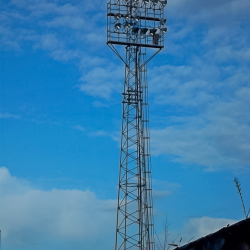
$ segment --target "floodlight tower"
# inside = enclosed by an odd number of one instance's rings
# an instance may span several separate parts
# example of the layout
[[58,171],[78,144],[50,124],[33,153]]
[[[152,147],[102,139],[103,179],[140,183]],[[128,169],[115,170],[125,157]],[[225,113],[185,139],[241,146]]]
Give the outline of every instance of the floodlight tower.
[[[167,4],[167,0],[109,0],[107,7],[107,44],[125,64],[125,72],[122,107],[123,105],[121,140],[118,191],[118,197],[115,250],[154,250],[153,208],[151,180],[150,150],[149,145],[150,136],[149,131],[148,106],[147,64],[164,46],[164,34],[168,31],[165,26],[166,20],[164,17],[164,8]],[[124,56],[119,50],[120,46],[125,46],[125,51]]]

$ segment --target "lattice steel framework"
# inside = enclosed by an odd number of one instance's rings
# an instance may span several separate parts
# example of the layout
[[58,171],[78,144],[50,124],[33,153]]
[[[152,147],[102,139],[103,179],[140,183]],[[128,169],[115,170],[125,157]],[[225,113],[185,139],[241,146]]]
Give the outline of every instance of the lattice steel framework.
[[[129,249],[134,250],[154,250],[153,207],[151,179],[150,148],[149,120],[148,115],[148,96],[147,73],[147,62],[153,58],[163,47],[164,43],[164,34],[168,31],[165,26],[164,11],[167,1],[151,0],[110,0],[107,9],[107,43],[109,46],[125,64],[125,71],[123,96],[122,107],[123,105],[122,121],[121,144],[119,172],[116,235],[115,250],[125,250]],[[118,52],[117,46],[125,45],[125,56]],[[154,51],[148,56],[148,49]]]

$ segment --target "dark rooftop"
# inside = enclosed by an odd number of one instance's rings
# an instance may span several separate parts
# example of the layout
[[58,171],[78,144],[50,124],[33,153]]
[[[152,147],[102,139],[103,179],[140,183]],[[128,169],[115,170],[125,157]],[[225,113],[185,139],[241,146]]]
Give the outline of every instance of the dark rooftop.
[[223,228],[216,232],[196,240],[192,242],[181,247],[174,248],[177,250],[250,250],[250,218],[248,218],[232,225],[228,225],[228,226]]

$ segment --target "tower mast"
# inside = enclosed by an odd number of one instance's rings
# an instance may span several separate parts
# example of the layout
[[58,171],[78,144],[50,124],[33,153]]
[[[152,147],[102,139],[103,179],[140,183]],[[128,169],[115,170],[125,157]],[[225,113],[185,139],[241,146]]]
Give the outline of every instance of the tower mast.
[[[164,11],[167,1],[151,0],[109,0],[107,7],[107,44],[118,56],[125,63],[125,70],[122,106],[122,123],[120,157],[118,189],[117,222],[116,223],[116,235],[115,250],[125,250],[129,249],[134,250],[154,250],[153,207],[151,179],[150,149],[149,147],[150,137],[149,130],[148,107],[147,63],[164,47],[164,34],[168,31],[165,26]],[[118,47],[121,45],[125,47],[125,55],[119,52]],[[150,49],[150,53],[146,52]]]

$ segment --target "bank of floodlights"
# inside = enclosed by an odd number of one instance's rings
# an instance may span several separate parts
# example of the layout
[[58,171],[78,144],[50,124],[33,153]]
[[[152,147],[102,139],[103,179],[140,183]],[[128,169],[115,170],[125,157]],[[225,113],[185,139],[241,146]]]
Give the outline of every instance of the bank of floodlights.
[[164,8],[167,4],[167,0],[111,0],[108,4],[108,9],[107,16],[108,20],[107,31],[107,44],[126,45],[132,45],[146,47],[160,48],[160,49],[164,47],[164,35],[167,31],[166,25],[166,21],[167,21],[164,17]]

